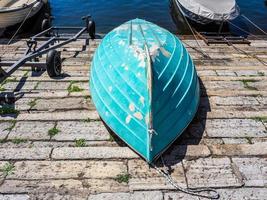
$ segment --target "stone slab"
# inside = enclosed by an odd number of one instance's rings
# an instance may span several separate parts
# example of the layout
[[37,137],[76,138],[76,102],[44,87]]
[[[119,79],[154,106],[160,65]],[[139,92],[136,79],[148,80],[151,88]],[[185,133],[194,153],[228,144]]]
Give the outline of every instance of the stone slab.
[[185,169],[187,179],[188,183],[188,186],[192,188],[199,187],[213,187],[217,188],[224,187],[235,187],[242,186],[243,184],[242,180],[240,177],[239,173],[235,171],[233,167],[229,158],[200,158],[200,159],[189,161],[183,161]]
[[0,154],[0,160],[41,160],[48,159],[51,152],[51,148],[4,148],[6,149],[1,149]]
[[229,144],[215,145],[211,145],[210,148],[212,155],[221,156],[266,156],[267,154],[267,143],[265,142],[261,142],[263,143],[247,144]]
[[[40,99],[36,101],[36,105],[32,108],[34,109],[41,110],[47,110],[51,111],[60,110],[73,110],[86,109],[90,109],[90,107],[90,106],[86,104],[86,100],[83,98],[63,98],[59,99]],[[91,106],[92,109],[94,107],[92,106]]]
[[33,122],[25,121],[23,122],[17,122],[15,126],[10,133],[8,139],[13,139],[18,138],[22,139],[35,140],[46,140],[50,139],[50,135],[49,137],[48,132],[51,128],[53,128],[55,124],[54,122]]
[[3,194],[29,193],[47,193],[72,194],[81,194],[85,193],[89,195],[89,193],[114,192],[128,192],[129,190],[128,186],[124,183],[119,183],[114,180],[104,179],[106,180],[94,179],[85,179],[81,180],[73,179],[61,180],[30,180],[29,181],[25,180],[5,180],[3,184],[0,187],[0,193]]
[[264,126],[261,122],[251,119],[214,119],[212,120],[206,120],[206,124],[205,129],[206,132],[209,137],[218,138],[227,137],[231,138],[248,137],[266,137],[267,133]]
[[234,162],[240,171],[243,177],[243,181],[244,181],[246,186],[253,187],[266,187],[267,185],[267,158],[233,158],[233,162]]
[[93,178],[97,178],[101,179],[108,178],[114,178],[120,174],[125,174],[127,171],[126,165],[122,162],[118,161],[96,161],[98,162],[92,161],[24,161],[20,162],[16,162],[15,165],[16,171],[12,174],[7,177],[9,179],[19,179],[24,180],[28,179],[30,180],[39,179],[37,180],[58,179]]
[[60,148],[56,148],[54,149],[52,154],[52,158],[56,160],[68,159],[72,160],[87,159],[110,159],[129,158],[127,159],[134,158],[138,158],[139,156],[130,149],[127,147],[75,147],[64,147]]
[[92,195],[89,196],[88,200],[101,200],[105,199],[114,200],[151,200],[163,200],[163,193],[159,191],[137,191],[139,192],[127,193],[104,193]]
[[4,122],[0,122],[0,140],[1,140],[5,139],[9,132],[8,128],[11,127],[12,123]]
[[25,194],[17,194],[3,195],[0,194],[0,200],[30,200],[30,196]]
[[102,140],[108,140],[110,137],[108,132],[102,122],[98,121],[99,122],[94,121],[90,122],[76,121],[61,121],[63,122],[58,122],[57,127],[57,128],[62,131],[57,135],[53,137],[54,140],[63,141],[72,141],[76,139],[81,139],[97,141]]

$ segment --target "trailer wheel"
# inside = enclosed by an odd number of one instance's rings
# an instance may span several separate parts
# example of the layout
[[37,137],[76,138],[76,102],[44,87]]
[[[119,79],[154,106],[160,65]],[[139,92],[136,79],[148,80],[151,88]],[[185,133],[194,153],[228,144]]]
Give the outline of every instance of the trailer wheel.
[[42,22],[41,27],[41,31],[47,30],[47,29],[51,27],[50,21],[48,19],[44,19]]
[[46,62],[47,68],[47,72],[49,76],[49,77],[53,78],[54,77],[59,77],[61,74],[62,65],[61,64],[61,57],[60,52],[59,52],[55,50],[51,50],[47,53]]
[[91,39],[95,39],[95,34],[96,26],[94,21],[93,20],[89,20],[87,26],[87,32],[88,32]]

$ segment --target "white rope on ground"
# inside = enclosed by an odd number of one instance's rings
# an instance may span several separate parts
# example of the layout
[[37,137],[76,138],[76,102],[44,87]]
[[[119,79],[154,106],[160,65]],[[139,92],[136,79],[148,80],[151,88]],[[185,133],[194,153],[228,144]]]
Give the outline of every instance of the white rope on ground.
[[[180,191],[187,194],[199,197],[210,199],[219,199],[220,196],[217,191],[210,188],[195,188],[189,189],[191,188],[185,188],[181,187],[176,183],[168,172],[164,170],[162,170],[155,165],[156,164],[151,163],[151,165],[158,173],[159,174],[165,177],[165,178],[173,187],[179,191]],[[161,160],[164,168],[165,168],[165,164],[163,159],[161,155]],[[211,194],[212,193],[214,194]]]

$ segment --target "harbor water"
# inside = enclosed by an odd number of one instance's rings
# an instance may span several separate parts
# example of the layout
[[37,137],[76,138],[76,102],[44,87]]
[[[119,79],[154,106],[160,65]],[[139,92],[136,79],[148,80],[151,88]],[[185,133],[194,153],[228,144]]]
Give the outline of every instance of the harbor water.
[[[97,24],[97,32],[102,33],[106,33],[122,23],[134,18],[141,18],[155,23],[173,32],[179,32],[179,29],[183,29],[186,24],[179,24],[178,26],[173,21],[170,6],[173,0],[134,0],[130,1],[126,0],[114,0],[110,1],[102,0],[95,1],[89,0],[49,0],[50,3],[51,13],[55,18],[54,25],[78,26],[82,25],[81,17],[90,13],[93,17]],[[264,0],[237,0],[238,5],[240,6],[241,12],[243,14],[257,24],[263,29],[267,31],[267,6]],[[233,23],[246,30],[255,34],[260,33],[245,20],[241,17],[238,17]],[[234,27],[230,27],[232,31],[237,31]]]

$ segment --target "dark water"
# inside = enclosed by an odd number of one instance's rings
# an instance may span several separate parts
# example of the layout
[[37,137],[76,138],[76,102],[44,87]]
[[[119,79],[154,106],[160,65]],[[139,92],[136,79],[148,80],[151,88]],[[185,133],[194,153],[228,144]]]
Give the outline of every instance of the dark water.
[[[173,23],[169,0],[148,0],[144,1],[140,0],[113,0],[109,1],[103,0],[53,0],[49,0],[52,14],[55,18],[54,25],[81,26],[82,24],[80,17],[90,13],[93,17],[97,24],[97,32],[102,33],[106,33],[122,23],[133,18],[142,18],[153,22],[173,32],[177,32],[177,25]],[[267,32],[267,6],[263,0],[237,0],[243,14],[255,22],[263,29]],[[240,17],[232,22],[252,33],[260,33],[253,28],[250,24]],[[230,28],[232,32],[238,32],[237,28],[231,27]],[[178,24],[178,28],[182,30],[185,24]]]

